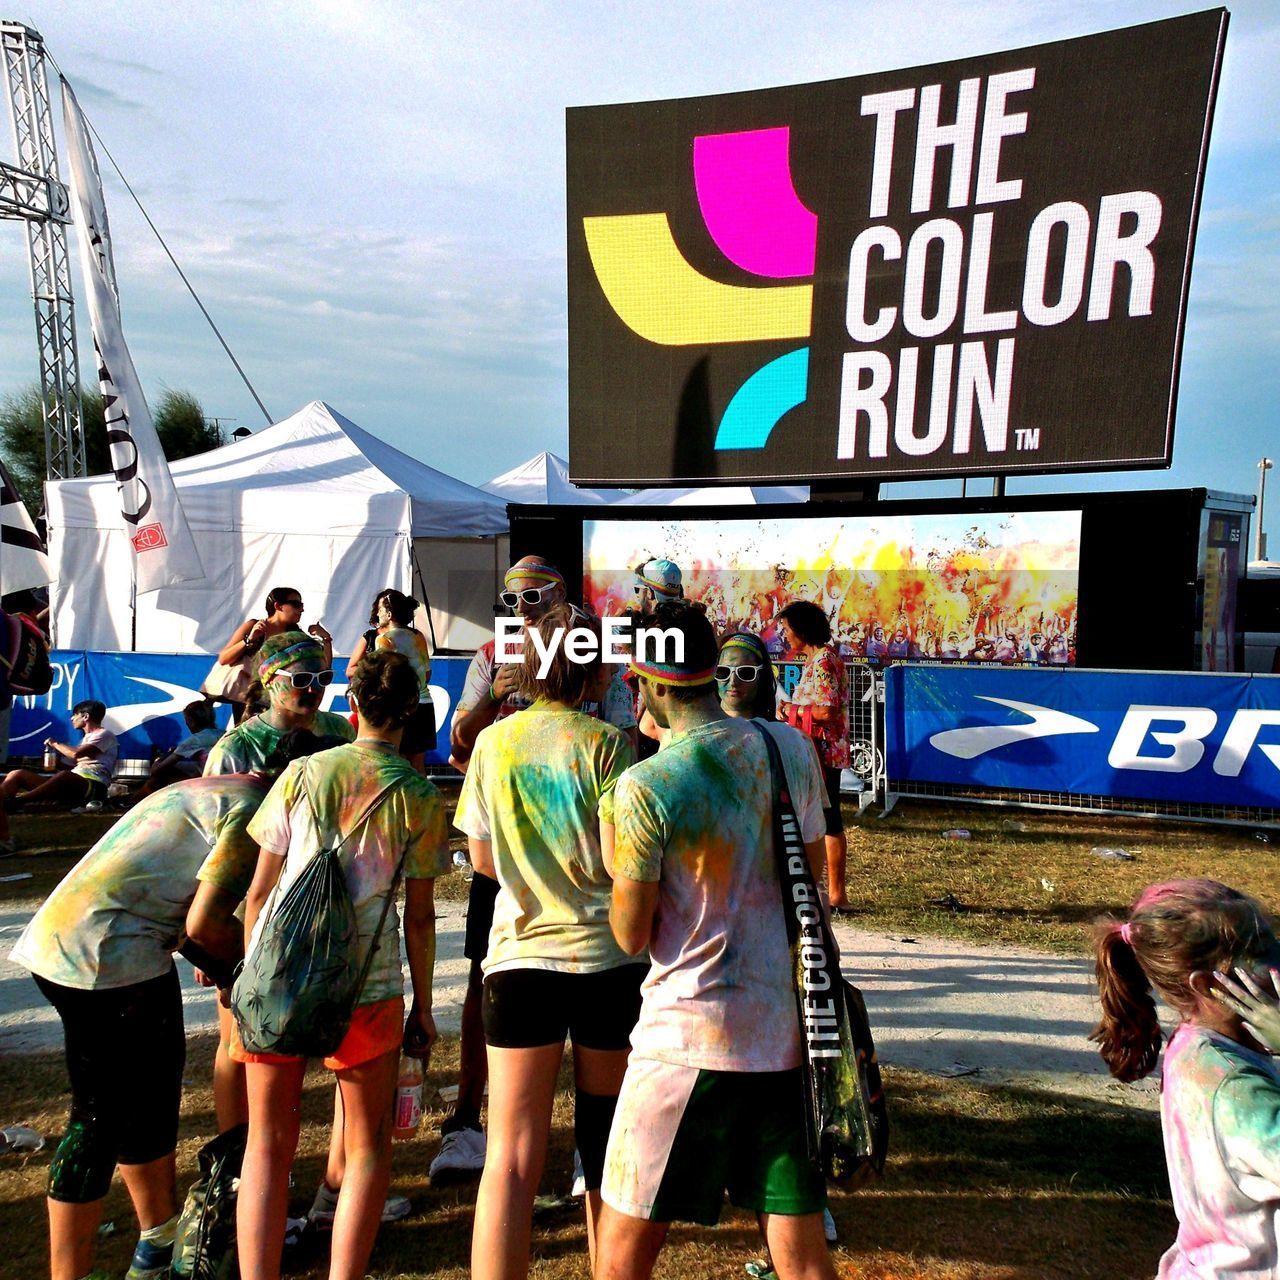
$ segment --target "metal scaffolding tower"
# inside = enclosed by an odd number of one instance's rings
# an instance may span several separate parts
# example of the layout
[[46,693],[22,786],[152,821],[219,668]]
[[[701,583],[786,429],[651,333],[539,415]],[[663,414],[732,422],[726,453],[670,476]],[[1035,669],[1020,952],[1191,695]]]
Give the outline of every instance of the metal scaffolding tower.
[[66,228],[70,218],[68,189],[59,181],[43,40],[38,32],[18,22],[0,22],[0,36],[17,166],[0,162],[0,217],[21,220],[26,224],[39,359],[48,478],[55,479],[85,475],[86,467],[79,395],[78,363]]

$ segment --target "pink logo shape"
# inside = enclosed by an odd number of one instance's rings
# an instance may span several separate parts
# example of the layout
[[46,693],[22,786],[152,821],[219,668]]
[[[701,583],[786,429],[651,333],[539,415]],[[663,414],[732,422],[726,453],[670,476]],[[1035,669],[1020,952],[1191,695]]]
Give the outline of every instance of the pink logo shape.
[[727,259],[754,275],[777,279],[813,276],[816,259],[817,216],[802,204],[793,186],[789,163],[789,126],[775,128],[695,137],[693,151],[694,182],[701,213],[714,242]]

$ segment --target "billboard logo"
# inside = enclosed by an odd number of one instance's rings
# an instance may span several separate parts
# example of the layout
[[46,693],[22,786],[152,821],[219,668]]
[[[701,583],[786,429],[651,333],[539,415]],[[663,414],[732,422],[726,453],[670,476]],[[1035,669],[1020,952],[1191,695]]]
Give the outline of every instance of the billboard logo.
[[132,536],[131,541],[137,553],[162,548],[168,545],[162,524],[155,522],[139,528],[136,534]]
[[[713,244],[736,266],[770,284],[757,286],[728,284],[711,279],[692,266],[677,247],[666,212],[584,217],[583,223],[590,259],[598,282],[614,312],[631,330],[647,341],[662,346],[697,346],[809,338],[812,322],[813,283],[781,284],[775,282],[812,278],[815,268],[818,220],[796,194],[790,168],[790,128],[782,127],[694,137],[693,178],[699,210]],[[724,410],[715,440],[715,449],[762,449],[781,416],[805,401],[810,352],[807,344],[763,364],[742,383]]]

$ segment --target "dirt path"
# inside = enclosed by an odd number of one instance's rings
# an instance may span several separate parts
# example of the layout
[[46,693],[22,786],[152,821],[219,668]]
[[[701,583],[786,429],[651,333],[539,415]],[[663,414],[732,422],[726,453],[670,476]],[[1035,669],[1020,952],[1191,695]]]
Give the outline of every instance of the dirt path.
[[[1090,968],[1087,960],[927,937],[910,938],[838,927],[846,975],[864,991],[881,1061],[944,1076],[961,1076],[992,1084],[1019,1084],[1144,1106],[1156,1105],[1157,1087],[1153,1080],[1128,1087],[1112,1081],[1086,1037],[1098,1014]],[[59,1048],[60,1024],[25,972],[8,961],[8,953],[38,902],[9,903],[0,912],[0,1054],[28,1053]],[[440,1030],[457,1033],[468,965],[462,955],[465,903],[439,902],[435,1009]],[[193,984],[190,967],[181,962],[187,1030],[210,1029],[215,1023],[211,994]]]

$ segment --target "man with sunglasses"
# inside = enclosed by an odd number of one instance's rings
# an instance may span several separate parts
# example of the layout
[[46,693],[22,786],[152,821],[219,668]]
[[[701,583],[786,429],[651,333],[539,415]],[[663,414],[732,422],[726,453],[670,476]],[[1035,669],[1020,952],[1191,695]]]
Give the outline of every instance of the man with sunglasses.
[[[482,1020],[483,962],[486,958],[498,885],[497,880],[475,871],[470,882],[463,954],[470,964],[461,1018],[459,1083],[454,1112],[442,1125],[442,1144],[428,1171],[433,1183],[479,1175],[484,1167],[486,1141],[479,1119],[487,1080],[487,1060]],[[479,734],[492,724],[532,704],[516,690],[519,663],[496,663],[496,642],[490,639],[477,651],[470,664],[464,686],[453,713],[450,733],[451,763],[464,773]],[[553,606],[566,600],[565,582],[561,571],[540,555],[528,555],[515,562],[506,572],[498,603],[521,619],[526,629],[538,622]],[[634,739],[635,716],[618,668],[601,704],[583,704],[582,710],[620,728]]]
[[204,776],[261,771],[286,732],[296,729],[306,729],[320,737],[351,741],[355,736],[353,727],[345,717],[319,709],[326,688],[334,679],[321,641],[296,629],[283,631],[264,640],[258,654],[258,678],[268,703],[267,710],[236,725],[211,750],[204,769]]

